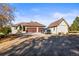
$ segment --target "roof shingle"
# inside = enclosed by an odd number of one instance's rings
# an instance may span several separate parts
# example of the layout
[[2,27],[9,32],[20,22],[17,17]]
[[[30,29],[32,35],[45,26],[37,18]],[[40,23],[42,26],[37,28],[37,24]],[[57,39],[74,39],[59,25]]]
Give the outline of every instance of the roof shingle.
[[23,25],[29,27],[45,27],[45,25],[41,24],[40,23],[31,21],[32,22],[23,22],[15,25]]
[[65,21],[67,25],[68,25],[66,21],[62,18],[52,23],[48,26],[48,28],[55,27],[56,27],[63,21]]

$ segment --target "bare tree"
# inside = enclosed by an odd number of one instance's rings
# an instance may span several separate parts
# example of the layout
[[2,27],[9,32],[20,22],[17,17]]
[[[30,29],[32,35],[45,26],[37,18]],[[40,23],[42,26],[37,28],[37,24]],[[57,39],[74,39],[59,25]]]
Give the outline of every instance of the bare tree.
[[11,24],[14,19],[14,12],[13,14],[14,10],[9,4],[0,4],[0,28],[8,24]]

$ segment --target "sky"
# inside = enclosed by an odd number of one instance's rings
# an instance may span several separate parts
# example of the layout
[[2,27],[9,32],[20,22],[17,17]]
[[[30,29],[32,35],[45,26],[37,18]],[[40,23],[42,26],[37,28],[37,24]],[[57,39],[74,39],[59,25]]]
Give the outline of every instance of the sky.
[[70,26],[71,25],[76,17],[77,16],[79,16],[79,3],[11,3],[11,7],[12,5],[15,9],[14,14],[15,12],[15,19],[14,23],[27,22],[33,21],[38,22],[47,26],[51,23],[63,17],[67,22]]

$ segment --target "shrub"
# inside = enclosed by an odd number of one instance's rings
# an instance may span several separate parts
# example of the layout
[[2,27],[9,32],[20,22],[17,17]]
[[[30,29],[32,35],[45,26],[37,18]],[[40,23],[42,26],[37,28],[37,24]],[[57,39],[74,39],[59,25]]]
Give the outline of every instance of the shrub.
[[11,32],[11,28],[9,27],[4,27],[0,29],[0,33],[3,33],[5,35],[9,34]]

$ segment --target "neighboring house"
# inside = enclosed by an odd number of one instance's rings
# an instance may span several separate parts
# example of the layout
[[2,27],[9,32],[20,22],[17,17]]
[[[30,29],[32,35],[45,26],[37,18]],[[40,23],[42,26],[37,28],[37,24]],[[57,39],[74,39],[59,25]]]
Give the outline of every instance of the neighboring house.
[[67,34],[68,32],[69,25],[68,24],[63,18],[60,19],[52,23],[48,26],[48,30],[49,28],[51,32],[53,34]]
[[32,22],[24,22],[16,24],[17,25],[12,28],[15,29],[12,31],[14,32],[16,31],[13,31],[18,29],[16,28],[19,28],[19,31],[23,33],[34,33],[38,32],[43,33],[45,28],[45,26],[37,22],[36,22],[30,21]]

